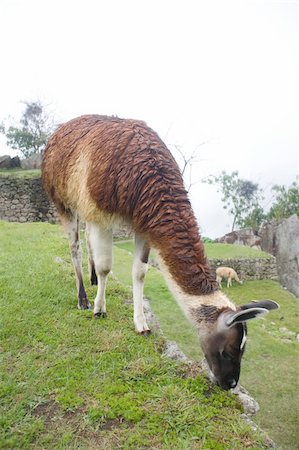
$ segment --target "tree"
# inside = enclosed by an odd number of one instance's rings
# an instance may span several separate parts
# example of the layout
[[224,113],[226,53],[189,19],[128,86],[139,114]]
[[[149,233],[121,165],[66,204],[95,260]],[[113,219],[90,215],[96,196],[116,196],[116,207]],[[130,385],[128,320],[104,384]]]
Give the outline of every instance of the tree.
[[202,142],[195,148],[191,154],[187,155],[184,153],[179,145],[174,145],[174,147],[178,153],[181,161],[180,168],[181,166],[181,172],[183,176],[185,181],[185,185],[187,192],[190,192],[192,186],[200,182],[202,180],[199,180],[193,181],[193,165],[199,162],[198,155],[198,150],[200,146],[205,145],[205,142]]
[[294,181],[288,189],[284,186],[276,185],[271,190],[275,192],[275,199],[273,204],[268,214],[268,219],[278,219],[287,218],[296,213],[299,217],[299,177]]
[[54,128],[53,121],[46,112],[44,106],[40,101],[32,102],[25,102],[25,109],[21,117],[19,125],[15,126],[11,125],[7,127],[3,122],[0,127],[0,132],[6,136],[7,140],[7,145],[13,149],[18,150],[26,158],[33,154],[41,152],[45,146],[46,143]]
[[212,175],[205,180],[206,183],[217,185],[217,191],[222,193],[221,201],[224,203],[224,209],[227,209],[229,214],[233,216],[232,231],[233,231],[236,225],[242,227],[255,225],[262,220],[262,209],[259,203],[262,198],[261,191],[258,186],[259,185],[247,180],[240,179],[238,175],[238,171],[234,171],[230,174],[228,174],[223,170],[219,176]]
[[260,227],[265,221],[267,217],[264,210],[261,206],[257,205],[256,205],[248,215],[244,217],[243,221],[242,222],[244,228],[250,228],[255,232],[253,233],[257,234]]

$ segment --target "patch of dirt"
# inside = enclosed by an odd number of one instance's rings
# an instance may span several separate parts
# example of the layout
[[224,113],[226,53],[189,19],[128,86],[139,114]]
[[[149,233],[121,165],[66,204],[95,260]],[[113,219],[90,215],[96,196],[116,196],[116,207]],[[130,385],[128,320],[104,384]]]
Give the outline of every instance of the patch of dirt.
[[59,421],[64,420],[66,424],[72,426],[76,426],[80,423],[85,411],[84,406],[82,406],[74,410],[63,411],[55,401],[56,400],[47,400],[49,401],[44,401],[36,405],[31,412],[33,417],[42,418],[44,421],[46,428],[51,428],[51,424],[52,425]]
[[31,412],[32,416],[35,417],[39,418],[43,418],[46,426],[48,426],[55,421],[61,418],[62,414],[62,411],[54,400],[50,400],[48,401],[42,402],[36,405],[32,411]]
[[109,420],[104,423],[101,427],[101,430],[111,430],[115,428],[119,428],[122,425],[126,427],[127,428],[133,428],[133,423],[129,422],[124,420],[123,417],[117,417],[119,418]]
[[123,448],[121,443],[121,439],[119,435],[122,429],[134,428],[134,423],[127,421],[122,417],[118,417],[114,419],[110,419],[103,423],[96,423],[93,425],[87,424],[85,420],[86,408],[84,405],[74,410],[63,411],[53,399],[47,401],[43,401],[37,404],[31,411],[32,416],[43,419],[45,427],[45,432],[59,433],[59,429],[63,422],[73,435],[73,442],[78,448],[82,446],[87,449],[98,450],[103,450]]

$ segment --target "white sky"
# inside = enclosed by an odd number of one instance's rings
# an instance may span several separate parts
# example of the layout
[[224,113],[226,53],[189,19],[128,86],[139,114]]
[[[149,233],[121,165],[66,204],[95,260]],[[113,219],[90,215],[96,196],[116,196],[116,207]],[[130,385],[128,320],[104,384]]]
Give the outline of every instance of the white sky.
[[[178,144],[187,156],[203,142],[198,151],[199,161],[193,169],[193,181],[218,172],[238,170],[240,177],[259,183],[269,195],[269,187],[274,184],[290,184],[299,172],[298,135],[298,46],[298,1],[166,0],[0,0],[0,31],[1,53],[0,88],[0,120],[10,115],[18,119],[21,109],[20,100],[41,100],[60,122],[87,113],[111,114],[144,120],[157,131],[171,149]],[[203,235],[215,237],[230,231],[231,219],[227,217],[215,188],[199,183],[191,188],[191,198]],[[0,154],[14,154],[5,147],[5,140],[1,139]]]

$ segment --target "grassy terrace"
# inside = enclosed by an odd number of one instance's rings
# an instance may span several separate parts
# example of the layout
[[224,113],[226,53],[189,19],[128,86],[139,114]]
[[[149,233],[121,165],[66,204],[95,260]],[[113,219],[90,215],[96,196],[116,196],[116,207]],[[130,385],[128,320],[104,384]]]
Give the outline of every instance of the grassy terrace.
[[[268,253],[248,247],[240,245],[236,245],[217,243],[205,243],[205,249],[206,253],[209,258],[246,258],[267,258],[272,257]],[[119,248],[121,248],[129,252],[133,253],[134,249],[133,241],[129,240],[130,241],[118,242],[115,245]]]
[[[107,296],[108,316],[106,320],[93,320],[91,311],[77,311],[74,277],[67,243],[59,226],[44,224],[18,224],[0,222],[0,271],[1,347],[0,377],[1,381],[0,448],[85,449],[237,449],[264,449],[262,437],[250,429],[239,417],[240,408],[233,394],[222,391],[200,376],[189,372],[186,366],[170,361],[161,354],[164,344],[163,338],[154,334],[147,339],[135,335],[132,322],[130,267],[132,256],[125,250],[115,247],[114,276],[109,279]],[[284,449],[295,449],[298,441],[295,424],[297,407],[296,368],[294,362],[298,356],[295,338],[290,332],[295,332],[298,322],[296,300],[276,283],[260,280],[231,288],[230,295],[238,303],[254,298],[272,298],[280,302],[281,309],[264,319],[251,324],[248,350],[245,357],[241,382],[255,395],[261,406],[259,422]],[[175,339],[190,357],[197,359],[201,357],[194,331],[185,320],[169,293],[159,272],[151,267],[146,282],[146,294],[158,316],[165,336],[170,339]],[[95,296],[96,288],[88,285],[86,278],[90,300]]]
[[17,168],[15,169],[0,169],[0,177],[8,177],[22,179],[35,178],[39,178],[41,175],[41,170],[37,169],[28,170],[24,170]]

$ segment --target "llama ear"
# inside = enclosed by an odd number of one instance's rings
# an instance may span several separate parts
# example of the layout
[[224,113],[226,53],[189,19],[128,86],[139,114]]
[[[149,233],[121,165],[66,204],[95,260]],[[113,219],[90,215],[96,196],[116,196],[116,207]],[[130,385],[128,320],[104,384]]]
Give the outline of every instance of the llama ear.
[[276,302],[269,300],[263,300],[259,301],[253,301],[247,304],[243,305],[236,311],[232,311],[228,313],[224,313],[224,317],[222,318],[220,327],[225,328],[229,328],[234,325],[238,323],[245,322],[252,319],[259,317],[266,314],[271,310],[279,308],[279,306]]
[[271,300],[263,300],[257,301],[253,300],[253,301],[247,304],[240,306],[240,309],[243,310],[247,310],[253,308],[263,308],[268,310],[268,311],[272,310],[277,309],[280,307],[277,303]]
[[254,308],[247,309],[245,310],[241,310],[227,314],[225,318],[225,323],[226,327],[230,328],[232,326],[238,323],[244,322],[255,318],[260,317],[268,313],[268,310],[265,308],[254,307]]
[[238,323],[247,322],[245,321],[260,317],[268,313],[268,310],[264,308],[256,308],[250,308],[250,309],[225,312],[221,314],[218,319],[218,331],[224,331]]

